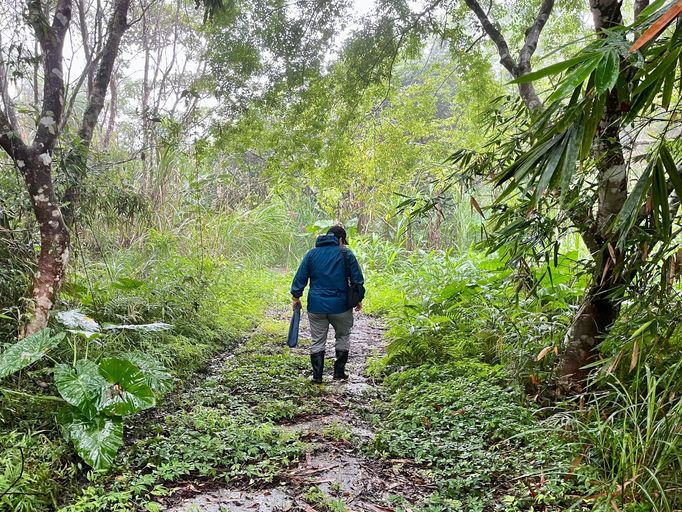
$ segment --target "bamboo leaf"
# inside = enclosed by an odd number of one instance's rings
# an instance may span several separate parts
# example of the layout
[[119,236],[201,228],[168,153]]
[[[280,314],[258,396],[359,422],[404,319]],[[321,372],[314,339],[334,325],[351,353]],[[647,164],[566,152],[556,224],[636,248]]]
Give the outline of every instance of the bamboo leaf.
[[672,72],[668,73],[665,78],[663,88],[662,96],[661,105],[664,109],[668,109],[670,105],[672,96],[673,89],[676,77],[674,67]]
[[667,181],[663,165],[659,160],[656,164],[653,176],[652,193],[655,208],[660,212],[660,218],[661,234],[667,238],[669,235],[671,228],[670,210],[668,204]]
[[560,137],[556,136],[538,145],[537,145],[503,172],[496,182],[498,186],[502,184],[513,176],[517,182],[520,182],[537,163],[541,161],[557,141]]
[[618,215],[615,222],[617,230],[621,232],[621,242],[636,221],[640,209],[651,183],[651,179],[652,165],[648,165],[633,189],[626,199],[621,210]]
[[582,85],[590,76],[592,72],[600,62],[603,56],[601,54],[586,62],[575,70],[572,74],[567,76],[560,84],[558,88],[552,93],[548,99],[548,103],[552,103],[561,99],[569,94],[573,93],[574,90]]
[[545,347],[540,351],[536,357],[536,361],[540,361],[546,357],[552,351],[554,347],[552,346],[549,346]]
[[632,371],[637,365],[637,364],[639,357],[639,342],[640,341],[636,340],[633,345],[633,347],[630,365],[630,371]]
[[633,332],[630,339],[633,339],[637,337],[645,331],[654,321],[655,320],[649,320]]
[[485,219],[485,216],[480,206],[480,205],[473,195],[471,196],[470,197],[470,201],[472,208],[476,210],[483,219]]
[[652,3],[642,10],[638,19],[645,20],[650,17],[663,6],[666,4],[667,0],[657,0]]
[[620,71],[619,58],[617,52],[611,50],[604,59],[601,60],[595,74],[595,83],[598,93],[602,94],[612,89],[616,83]]
[[519,84],[528,83],[544,77],[557,74],[575,65],[585,61],[587,59],[593,59],[595,56],[588,54],[584,54],[572,58],[546,67],[536,71],[533,71],[515,79],[510,82],[512,84]]
[[552,149],[548,155],[545,162],[544,170],[541,175],[535,188],[534,197],[535,201],[541,198],[555,174],[565,150],[566,144],[566,137],[564,136]]
[[665,13],[646,30],[642,34],[632,45],[628,51],[632,53],[638,50],[656,38],[675,19],[682,11],[682,0],[677,0]]
[[633,97],[638,95],[653,85],[659,84],[665,77],[668,72],[676,66],[678,57],[680,56],[680,49],[675,49],[666,55],[655,60],[656,65],[643,76],[645,77],[638,85],[633,92]]
[[597,97],[593,100],[589,116],[585,119],[582,142],[579,159],[582,160],[586,159],[589,155],[593,140],[603,113],[605,106],[605,94]]
[[671,153],[665,141],[661,143],[659,150],[659,155],[668,175],[672,185],[677,194],[678,198],[682,198],[682,177]]
[[565,200],[568,196],[570,185],[576,166],[576,161],[579,155],[579,151],[584,131],[584,124],[581,117],[577,123],[577,129],[575,124],[570,134],[570,138],[567,142],[566,154],[561,176],[561,190],[562,200]]

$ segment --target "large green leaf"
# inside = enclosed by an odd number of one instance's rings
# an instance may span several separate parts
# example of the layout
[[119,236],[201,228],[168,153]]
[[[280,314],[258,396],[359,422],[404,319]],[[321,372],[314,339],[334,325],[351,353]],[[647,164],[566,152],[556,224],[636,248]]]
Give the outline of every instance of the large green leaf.
[[140,352],[129,352],[122,354],[122,358],[126,359],[130,361],[141,369],[149,386],[154,392],[161,393],[165,393],[173,389],[174,378],[162,364],[148,355]]
[[57,364],[54,369],[54,377],[55,383],[60,394],[66,402],[78,408],[85,414],[91,416],[97,412],[99,400],[104,390],[110,384],[100,375],[98,365],[91,361],[87,360],[78,360],[74,366],[66,364]]
[[99,371],[109,384],[102,392],[100,400],[100,411],[115,415],[124,416],[155,406],[155,401],[154,393],[148,384],[144,373],[136,366],[128,360],[119,358],[107,358],[102,360],[99,366]]
[[61,333],[51,336],[50,329],[46,328],[39,332],[23,339],[14,344],[0,355],[0,379],[4,378],[32,364],[40,359],[51,349],[58,345],[65,338],[65,333]]
[[62,432],[66,439],[72,441],[77,453],[87,464],[96,469],[109,469],[119,449],[123,444],[123,426],[121,418],[111,417],[100,415],[93,417],[88,417],[80,414],[77,410],[73,409],[62,416],[61,420]]

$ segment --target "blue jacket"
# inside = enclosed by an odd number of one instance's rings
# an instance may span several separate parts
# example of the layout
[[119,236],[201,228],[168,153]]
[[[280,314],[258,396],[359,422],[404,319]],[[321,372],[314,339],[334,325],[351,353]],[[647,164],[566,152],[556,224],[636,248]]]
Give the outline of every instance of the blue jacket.
[[[343,313],[348,310],[348,287],[345,275],[345,270],[343,256],[339,244],[339,239],[330,234],[318,237],[314,248],[307,252],[302,261],[294,278],[291,289],[292,296],[300,298],[310,279],[310,286],[308,294],[307,308],[310,313],[331,314]],[[362,301],[365,293],[363,276],[355,255],[349,250],[348,252],[351,278],[352,282],[359,284],[360,297]]]

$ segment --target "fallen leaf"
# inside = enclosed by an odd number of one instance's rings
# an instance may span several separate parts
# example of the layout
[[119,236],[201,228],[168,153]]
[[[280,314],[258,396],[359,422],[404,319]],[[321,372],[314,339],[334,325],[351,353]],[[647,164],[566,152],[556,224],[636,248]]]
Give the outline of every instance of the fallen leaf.
[[548,346],[544,348],[537,354],[536,361],[540,361],[546,357],[553,349],[555,347],[551,346]]

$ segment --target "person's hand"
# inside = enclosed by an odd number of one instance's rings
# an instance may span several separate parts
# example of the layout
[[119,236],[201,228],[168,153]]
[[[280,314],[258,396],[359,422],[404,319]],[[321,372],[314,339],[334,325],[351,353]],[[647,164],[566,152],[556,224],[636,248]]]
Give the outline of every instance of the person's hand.
[[292,309],[296,309],[297,305],[300,307],[301,306],[301,302],[300,298],[294,297],[292,295]]
[[362,302],[361,302],[356,305],[355,310],[356,311],[358,312],[362,310]]

